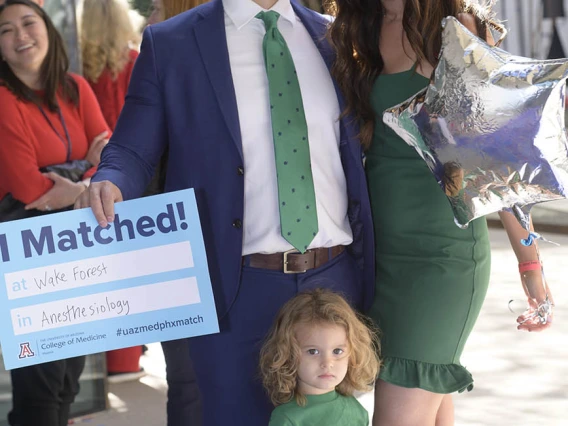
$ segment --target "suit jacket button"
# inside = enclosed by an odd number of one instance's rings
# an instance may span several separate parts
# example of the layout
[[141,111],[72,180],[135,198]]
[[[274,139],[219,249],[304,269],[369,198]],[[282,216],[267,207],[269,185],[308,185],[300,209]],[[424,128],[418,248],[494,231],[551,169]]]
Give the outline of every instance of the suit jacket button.
[[237,229],[241,229],[242,227],[242,221],[240,219],[236,219],[233,223],[233,227]]
[[238,166],[237,171],[238,176],[242,176],[244,175],[244,171],[243,167],[239,167]]

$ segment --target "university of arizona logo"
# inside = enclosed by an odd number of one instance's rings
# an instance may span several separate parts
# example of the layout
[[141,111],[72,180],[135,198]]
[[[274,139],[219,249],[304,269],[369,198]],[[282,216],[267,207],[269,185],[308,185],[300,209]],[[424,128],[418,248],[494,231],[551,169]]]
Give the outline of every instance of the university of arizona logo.
[[31,350],[29,342],[25,342],[20,344],[20,350],[19,359],[29,358],[30,357],[34,357],[35,353]]

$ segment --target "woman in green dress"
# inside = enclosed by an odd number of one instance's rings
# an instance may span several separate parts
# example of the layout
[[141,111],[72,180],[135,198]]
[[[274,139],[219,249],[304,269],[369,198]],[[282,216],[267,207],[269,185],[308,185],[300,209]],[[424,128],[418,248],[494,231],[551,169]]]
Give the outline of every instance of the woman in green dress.
[[[470,6],[466,0],[336,0],[331,6],[336,18],[330,29],[330,37],[337,52],[334,74],[347,99],[349,113],[353,113],[361,126],[361,140],[367,152],[366,168],[375,228],[376,260],[376,295],[370,314],[381,330],[383,366],[376,386],[374,426],[446,426],[454,424],[452,392],[472,389],[473,377],[460,363],[460,356],[479,313],[488,287],[490,271],[490,250],[487,226],[484,218],[473,221],[465,231],[455,226],[450,205],[425,163],[414,150],[382,123],[382,111],[407,99],[427,85],[441,46],[441,21],[446,16],[455,16],[472,32],[491,38],[481,9]],[[519,262],[538,259],[535,246],[523,247],[520,242],[527,234],[512,215],[501,214]],[[539,330],[549,325],[521,324],[518,329]],[[539,271],[532,271],[531,279],[542,288],[542,279]],[[539,303],[546,298],[542,290]]]

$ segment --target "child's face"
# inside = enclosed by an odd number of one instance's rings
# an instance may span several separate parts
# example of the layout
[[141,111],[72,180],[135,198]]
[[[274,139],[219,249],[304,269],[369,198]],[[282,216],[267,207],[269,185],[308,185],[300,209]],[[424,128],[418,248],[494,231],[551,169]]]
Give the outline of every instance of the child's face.
[[317,324],[313,325],[301,324],[296,329],[296,337],[300,346],[301,354],[298,372],[298,390],[306,395],[317,395],[329,392],[342,382],[347,373],[349,357],[349,350],[345,327],[328,324]]

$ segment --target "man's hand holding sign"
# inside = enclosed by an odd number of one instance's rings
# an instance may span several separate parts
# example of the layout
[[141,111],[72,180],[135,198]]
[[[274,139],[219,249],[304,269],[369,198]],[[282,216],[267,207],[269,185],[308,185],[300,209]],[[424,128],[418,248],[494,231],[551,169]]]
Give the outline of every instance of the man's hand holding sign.
[[118,187],[109,181],[104,181],[102,182],[94,182],[90,185],[89,190],[83,193],[77,200],[75,204],[75,209],[78,209],[91,206],[96,219],[100,226],[105,227],[108,222],[112,222],[114,219],[114,203],[123,201],[122,193]]

